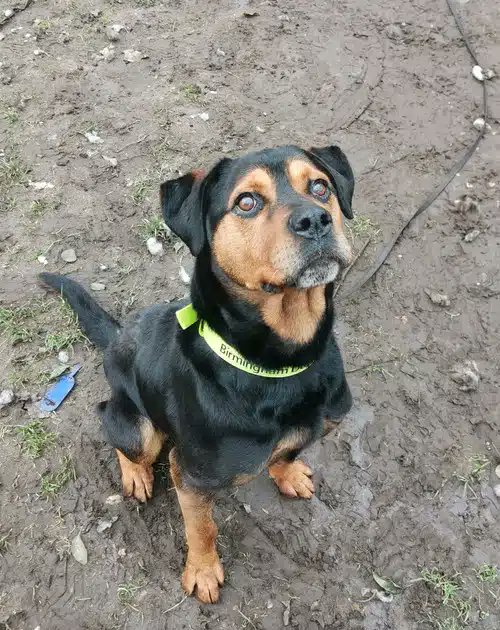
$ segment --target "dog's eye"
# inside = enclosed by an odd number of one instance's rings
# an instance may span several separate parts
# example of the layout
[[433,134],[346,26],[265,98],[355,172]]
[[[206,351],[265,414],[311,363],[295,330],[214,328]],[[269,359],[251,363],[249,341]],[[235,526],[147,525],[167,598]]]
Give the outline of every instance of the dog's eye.
[[243,194],[239,196],[237,200],[236,205],[238,209],[244,212],[248,212],[252,211],[255,207],[257,202],[255,198],[251,194],[247,193],[243,193]]
[[312,194],[323,200],[327,200],[330,194],[330,190],[328,184],[324,179],[318,179],[311,182],[310,186],[310,190]]

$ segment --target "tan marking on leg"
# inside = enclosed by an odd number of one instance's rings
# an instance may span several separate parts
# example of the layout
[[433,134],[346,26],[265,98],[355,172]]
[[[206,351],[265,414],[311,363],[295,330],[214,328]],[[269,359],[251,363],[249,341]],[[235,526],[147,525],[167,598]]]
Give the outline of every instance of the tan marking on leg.
[[311,469],[299,459],[289,462],[284,460],[280,460],[270,466],[268,470],[270,476],[275,482],[282,494],[290,497],[311,498],[314,492],[314,485],[310,478],[313,473]]
[[181,581],[184,590],[190,595],[194,592],[197,598],[204,603],[216,603],[219,598],[219,588],[224,582],[224,573],[215,545],[218,530],[212,516],[213,500],[199,492],[185,486],[182,481],[182,477],[175,455],[175,448],[169,454],[171,476],[175,486],[184,521],[188,552],[185,566]]
[[149,419],[143,418],[141,422],[140,430],[141,434],[142,451],[135,461],[129,460],[118,448],[116,450],[121,471],[123,491],[124,496],[133,496],[138,500],[143,503],[152,497],[154,477],[152,465],[156,460],[161,450],[165,436],[161,431],[157,430]]
[[308,440],[308,433],[304,430],[298,429],[292,431],[278,442],[279,443],[275,446],[267,463],[268,467],[277,461],[281,459],[288,453],[297,449],[301,449]]

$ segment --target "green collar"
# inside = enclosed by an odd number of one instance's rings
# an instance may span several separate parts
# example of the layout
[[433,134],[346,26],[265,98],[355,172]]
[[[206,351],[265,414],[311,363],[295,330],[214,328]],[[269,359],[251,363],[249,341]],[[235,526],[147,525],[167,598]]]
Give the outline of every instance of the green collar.
[[282,378],[296,375],[306,370],[310,366],[298,367],[285,367],[273,370],[269,370],[251,362],[244,357],[233,347],[228,344],[209,326],[207,322],[199,318],[198,314],[191,303],[177,311],[176,316],[181,328],[185,330],[197,322],[199,322],[198,331],[200,335],[211,349],[221,358],[234,367],[251,374],[269,378]]

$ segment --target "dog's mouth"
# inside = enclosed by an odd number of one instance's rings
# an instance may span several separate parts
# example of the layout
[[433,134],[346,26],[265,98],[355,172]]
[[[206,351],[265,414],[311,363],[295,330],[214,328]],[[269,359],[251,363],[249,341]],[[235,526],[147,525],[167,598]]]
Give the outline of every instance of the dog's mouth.
[[346,267],[349,263],[347,256],[342,256],[336,253],[330,253],[312,257],[289,276],[285,282],[281,285],[269,283],[262,283],[261,289],[268,293],[278,293],[285,288],[294,288],[307,289],[327,284],[333,282],[337,277],[342,269]]

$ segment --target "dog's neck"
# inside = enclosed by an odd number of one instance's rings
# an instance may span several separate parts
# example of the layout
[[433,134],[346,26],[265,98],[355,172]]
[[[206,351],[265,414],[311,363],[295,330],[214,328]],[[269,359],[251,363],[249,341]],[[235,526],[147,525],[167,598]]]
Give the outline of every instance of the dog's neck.
[[209,252],[202,252],[196,261],[191,290],[192,303],[200,316],[230,344],[237,348],[247,359],[271,369],[287,366],[301,366],[315,361],[322,353],[332,332],[333,318],[332,284],[306,289],[286,288],[272,295],[263,291],[249,291],[233,283],[213,261]]

